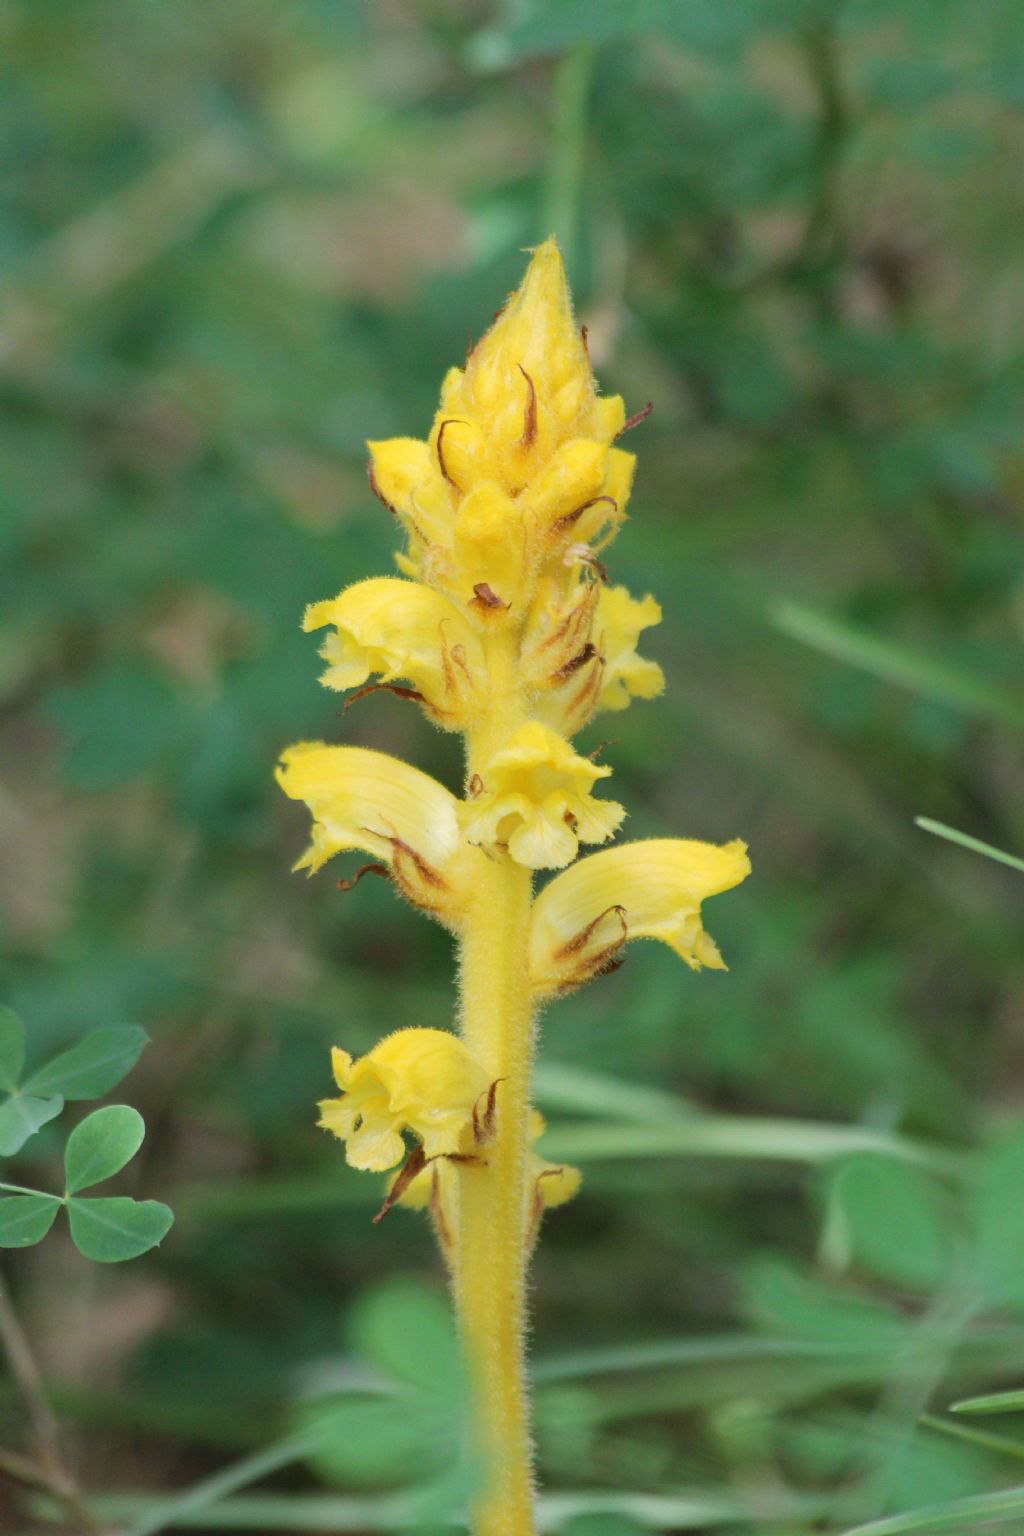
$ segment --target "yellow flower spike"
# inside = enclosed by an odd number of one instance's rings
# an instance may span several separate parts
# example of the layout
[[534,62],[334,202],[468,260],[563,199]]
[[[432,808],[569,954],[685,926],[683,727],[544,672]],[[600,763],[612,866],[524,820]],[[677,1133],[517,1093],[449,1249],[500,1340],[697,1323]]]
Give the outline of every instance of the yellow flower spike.
[[294,867],[316,873],[334,854],[351,849],[361,849],[386,863],[397,886],[411,903],[454,925],[464,909],[470,890],[469,850],[461,846],[456,800],[445,787],[426,774],[390,755],[367,749],[302,742],[284,751],[277,773],[279,785],[290,798],[304,801],[314,820],[311,846]]
[[693,840],[654,839],[625,844],[587,857],[550,882],[533,903],[530,940],[530,972],[537,994],[545,997],[574,988],[614,963],[627,939],[654,938],[668,944],[691,969],[726,969],[717,947],[701,925],[701,902],[739,885],[751,871],[745,843],[736,840],[721,846]]
[[545,1163],[533,1146],[544,1122],[529,1106],[536,1004],[615,964],[628,937],[659,937],[695,969],[723,964],[701,921],[701,902],[746,878],[745,847],[657,839],[590,855],[556,878],[533,900],[533,870],[569,866],[581,843],[602,843],[618,828],[625,810],[592,792],[611,770],[575,753],[568,739],[600,708],[615,710],[662,690],[661,670],[636,652],[641,632],[661,617],[656,601],[609,586],[604,553],[625,521],[636,460],[618,442],[650,409],[628,417],[622,399],[599,397],[556,243],[548,239],[534,251],[523,279],[463,366],[449,369],[426,440],[399,438],[369,444],[371,487],[406,535],[397,565],[407,579],[366,582],[308,611],[306,627],[332,627],[324,648],[328,687],[361,687],[369,677],[408,680],[436,721],[465,732],[467,791],[463,802],[416,769],[374,751],[306,743],[285,752],[278,775],[286,793],[310,806],[313,844],[299,865],[314,870],[341,849],[360,848],[382,861],[405,896],[455,930],[459,941],[459,1038],[430,1030],[400,1030],[359,1061],[335,1053],[341,1096],[322,1104],[322,1123],[342,1138],[354,1166],[394,1172],[379,1219],[393,1204],[426,1205],[450,1267],[472,1398],[473,1451],[483,1474],[468,1517],[473,1536],[537,1536],[524,1342],[528,1329],[527,1263],[544,1211],[569,1199],[580,1181],[576,1169]]
[[612,770],[577,755],[566,740],[538,721],[530,721],[515,731],[481,771],[478,797],[464,808],[465,830],[469,842],[497,848],[506,847],[513,861],[530,869],[563,868],[576,856],[579,842],[603,842],[611,836],[626,815],[623,806],[595,799],[589,792],[598,780],[609,776]]
[[338,691],[361,687],[371,675],[378,675],[384,685],[403,678],[418,692],[428,713],[442,728],[464,730],[479,713],[486,672],[481,642],[458,608],[429,586],[396,578],[371,578],[346,589],[337,598],[312,604],[305,612],[303,627],[308,632],[331,624],[335,629],[322,646],[321,656],[329,665],[320,682]]
[[456,1036],[433,1028],[407,1028],[392,1033],[356,1062],[347,1052],[336,1048],[331,1055],[334,1075],[343,1097],[320,1101],[320,1125],[346,1143],[346,1161],[356,1169],[380,1172],[394,1167],[405,1155],[404,1131],[416,1137],[426,1158],[472,1153],[474,1108],[488,1089],[487,1075]]
[[638,656],[636,648],[640,631],[661,622],[661,606],[649,595],[640,600],[634,599],[623,586],[601,588],[594,625],[595,645],[605,661],[597,705],[598,710],[617,711],[625,709],[633,698],[651,699],[663,692],[665,681],[661,666]]

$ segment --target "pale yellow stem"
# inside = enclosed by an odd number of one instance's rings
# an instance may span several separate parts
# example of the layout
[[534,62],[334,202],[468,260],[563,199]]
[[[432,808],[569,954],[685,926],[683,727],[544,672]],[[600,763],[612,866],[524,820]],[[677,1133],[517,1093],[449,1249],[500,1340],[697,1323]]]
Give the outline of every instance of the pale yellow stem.
[[[499,854],[481,861],[478,886],[462,932],[460,973],[463,1037],[492,1080],[498,1080],[496,1130],[480,1162],[460,1165],[459,1237],[456,1285],[459,1322],[469,1366],[473,1396],[472,1421],[483,1466],[483,1486],[473,1510],[473,1536],[533,1536],[534,1528],[528,1400],[525,1375],[528,1131],[533,1021],[526,966],[531,887],[531,872]],[[488,658],[493,703],[488,718],[468,739],[468,775],[479,772],[524,715],[516,680],[517,637],[505,633],[490,642]]]

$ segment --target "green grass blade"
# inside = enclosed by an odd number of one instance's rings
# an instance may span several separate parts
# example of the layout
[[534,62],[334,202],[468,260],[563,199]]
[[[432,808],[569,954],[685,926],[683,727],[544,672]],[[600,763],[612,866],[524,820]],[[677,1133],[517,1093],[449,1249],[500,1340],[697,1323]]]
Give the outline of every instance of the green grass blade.
[[538,1062],[535,1077],[535,1095],[537,1102],[547,1109],[609,1117],[618,1121],[675,1121],[694,1112],[693,1106],[680,1096],[646,1084],[625,1082],[611,1076],[562,1062]]
[[972,717],[995,720],[1018,729],[1024,729],[1024,702],[951,664],[916,655],[896,643],[866,634],[848,623],[788,601],[777,606],[772,614],[773,621],[784,633],[831,658],[848,664],[876,677],[956,709]]
[[[123,1536],[155,1536],[159,1530],[178,1529],[320,1532],[333,1533],[387,1531],[422,1525],[421,1499],[415,1490],[407,1494],[359,1498],[329,1494],[271,1494],[226,1498],[217,1503],[187,1506],[180,1499],[172,1516],[157,1516],[153,1507],[158,1502],[140,1495],[114,1495],[93,1500],[93,1507],[101,1518],[113,1522],[133,1521]],[[541,1494],[538,1500],[538,1529],[543,1533],[557,1533],[574,1520],[595,1515],[636,1521],[653,1530],[696,1530],[754,1522],[770,1522],[811,1517],[822,1512],[824,1501],[779,1495],[757,1499],[756,1505],[728,1491],[693,1489],[669,1494],[613,1493],[598,1490]],[[156,1506],[166,1511],[171,1501]]]
[[965,1414],[997,1414],[1024,1411],[1024,1389],[1015,1389],[993,1394],[981,1395],[961,1400],[951,1405],[950,1411]]
[[[312,1429],[289,1436],[235,1462],[179,1493],[167,1498],[126,1498],[122,1500],[97,1501],[97,1508],[104,1503],[108,1518],[131,1521],[121,1536],[155,1536],[163,1530],[198,1524],[213,1524],[210,1515],[211,1507],[231,1494],[301,1459],[310,1453],[326,1430],[323,1426],[318,1431]],[[109,1507],[116,1502],[119,1506],[119,1513]]]
[[548,1129],[539,1146],[546,1159],[588,1162],[620,1159],[686,1156],[713,1158],[764,1159],[815,1165],[856,1152],[874,1152],[909,1160],[945,1174],[960,1174],[964,1160],[955,1153],[868,1128],[821,1122],[753,1117],[701,1115],[666,1124],[621,1125],[591,1124],[576,1126],[564,1124]]
[[1018,871],[1024,873],[1024,860],[944,824],[925,817],[915,817],[916,825],[926,831],[973,852],[981,854]]
[[920,1424],[950,1437],[1000,1455],[1024,1461],[1024,1443],[1015,1441],[1006,1436],[994,1434],[936,1416],[926,1414],[921,1416]]
[[1016,1487],[987,1494],[977,1495],[922,1507],[851,1528],[844,1532],[842,1536],[907,1536],[911,1533],[926,1533],[951,1530],[966,1532],[984,1520],[997,1525],[1024,1516],[1024,1487]]

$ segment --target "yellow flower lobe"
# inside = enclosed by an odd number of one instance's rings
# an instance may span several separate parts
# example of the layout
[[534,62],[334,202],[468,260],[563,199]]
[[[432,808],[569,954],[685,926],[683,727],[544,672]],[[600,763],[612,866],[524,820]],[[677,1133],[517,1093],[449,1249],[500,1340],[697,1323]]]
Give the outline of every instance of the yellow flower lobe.
[[513,861],[529,868],[564,868],[576,855],[579,842],[606,842],[625,817],[622,805],[594,798],[590,792],[593,785],[612,771],[576,754],[565,739],[539,721],[529,721],[514,732],[481,773],[480,795],[464,808],[465,831],[469,842],[499,848],[506,847]]
[[409,1028],[393,1032],[357,1061],[340,1048],[332,1052],[332,1068],[343,1097],[321,1101],[319,1124],[346,1143],[346,1159],[353,1168],[381,1172],[395,1166],[405,1154],[404,1131],[418,1138],[427,1159],[468,1150],[473,1138],[473,1108],[488,1086],[486,1074],[457,1037],[439,1029]]
[[320,652],[328,667],[320,681],[327,687],[341,691],[362,686],[374,674],[385,684],[405,678],[420,695],[429,715],[443,728],[464,730],[478,715],[486,678],[481,643],[461,611],[439,593],[422,584],[395,578],[371,578],[346,589],[337,598],[312,604],[306,611],[302,627],[307,631],[334,626]]

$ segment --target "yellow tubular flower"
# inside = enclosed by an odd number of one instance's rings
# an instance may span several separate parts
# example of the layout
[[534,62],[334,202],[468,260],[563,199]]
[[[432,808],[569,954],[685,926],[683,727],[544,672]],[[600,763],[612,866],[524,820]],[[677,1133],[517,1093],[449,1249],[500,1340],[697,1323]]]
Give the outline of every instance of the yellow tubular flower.
[[478,797],[467,806],[464,814],[466,835],[471,843],[506,848],[513,861],[530,869],[563,868],[576,856],[579,842],[602,842],[609,838],[625,816],[625,809],[617,803],[596,800],[589,792],[595,782],[610,775],[611,769],[577,755],[562,737],[536,720],[519,727],[481,772]]
[[337,598],[312,604],[306,611],[302,627],[309,632],[332,624],[335,630],[324,643],[320,653],[329,666],[320,679],[325,686],[340,691],[359,687],[376,674],[384,685],[403,678],[417,691],[433,720],[446,729],[464,730],[478,714],[486,678],[481,642],[460,611],[441,594],[419,583],[392,578],[371,578],[346,589]]
[[334,1048],[331,1067],[343,1097],[320,1101],[320,1126],[346,1142],[346,1159],[353,1168],[381,1172],[393,1167],[405,1156],[404,1131],[416,1136],[427,1159],[473,1151],[473,1110],[488,1088],[486,1074],[455,1035],[436,1029],[408,1027],[386,1037],[366,1055],[355,1061],[346,1051]]
[[468,896],[467,867],[469,851],[461,847],[456,798],[433,778],[389,755],[367,749],[300,743],[284,751],[277,773],[279,785],[290,798],[305,802],[313,816],[312,844],[294,867],[316,873],[335,853],[360,848],[384,862],[407,899],[445,921],[456,922]]
[[545,996],[569,990],[613,964],[627,939],[654,938],[666,943],[693,969],[725,969],[721,954],[701,923],[701,901],[739,885],[751,871],[745,844],[738,839],[723,846],[688,840],[654,839],[627,844],[587,857],[549,883],[533,904],[530,943],[530,971],[538,995]]

